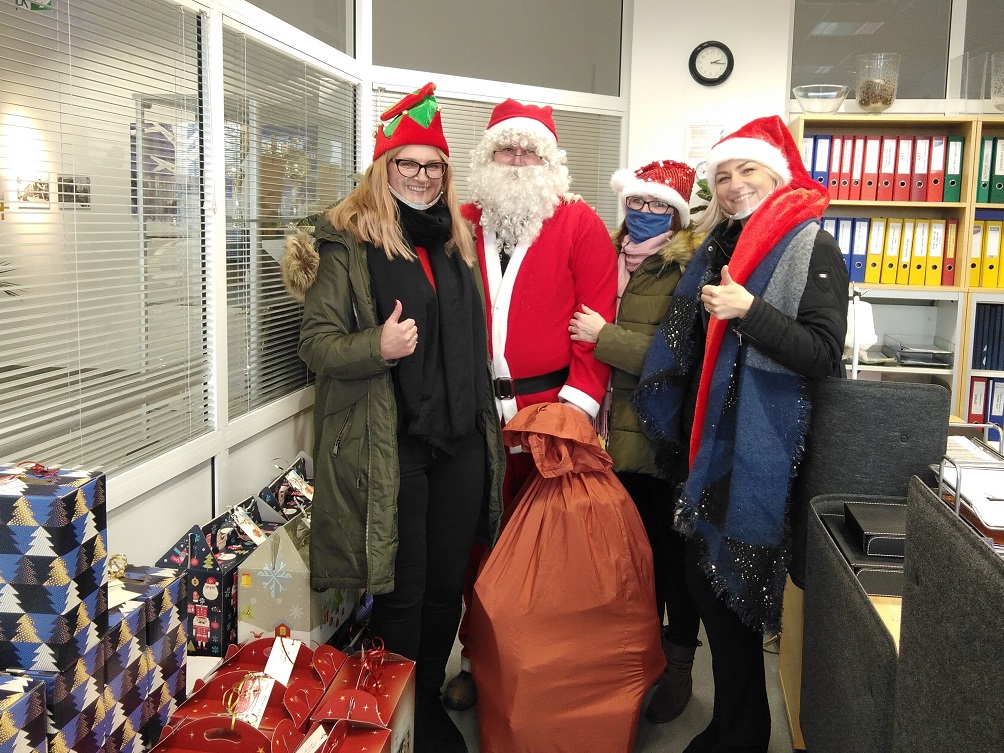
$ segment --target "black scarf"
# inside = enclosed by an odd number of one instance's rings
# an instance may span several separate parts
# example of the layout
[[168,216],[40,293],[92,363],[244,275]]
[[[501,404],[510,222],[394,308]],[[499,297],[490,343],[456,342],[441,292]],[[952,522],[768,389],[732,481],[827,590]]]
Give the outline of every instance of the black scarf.
[[415,319],[419,335],[418,345],[412,355],[401,359],[392,371],[398,402],[399,430],[449,451],[455,441],[474,430],[476,417],[485,406],[488,387],[486,326],[482,308],[471,271],[456,252],[447,255],[444,247],[450,236],[452,220],[448,207],[441,202],[426,211],[416,210],[398,201],[404,238],[412,247],[426,248],[436,287],[431,285],[421,263],[395,257],[389,260],[383,250],[367,243],[367,256],[379,320],[385,321],[399,299],[402,304],[401,319]]

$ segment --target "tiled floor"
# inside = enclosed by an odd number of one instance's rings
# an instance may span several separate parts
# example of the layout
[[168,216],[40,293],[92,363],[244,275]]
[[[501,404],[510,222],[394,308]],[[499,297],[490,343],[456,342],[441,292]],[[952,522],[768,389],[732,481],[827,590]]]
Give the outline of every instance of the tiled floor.
[[[710,720],[713,702],[713,685],[709,650],[702,634],[704,646],[699,648],[694,669],[694,694],[684,713],[671,723],[663,725],[650,725],[642,714],[634,753],[680,753],[694,736],[703,730]],[[765,654],[768,692],[772,717],[772,734],[769,753],[792,753],[793,749],[778,676],[777,655],[768,650]],[[465,735],[471,753],[479,753],[476,708],[462,712],[450,712],[454,719]],[[455,651],[446,675],[451,678],[459,668],[459,654]],[[770,648],[776,651],[776,644]]]

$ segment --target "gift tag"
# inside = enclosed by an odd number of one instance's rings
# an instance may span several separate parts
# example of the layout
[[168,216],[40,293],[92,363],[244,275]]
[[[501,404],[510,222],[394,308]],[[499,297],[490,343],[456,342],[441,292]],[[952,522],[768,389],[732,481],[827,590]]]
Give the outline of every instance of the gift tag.
[[313,486],[307,482],[296,470],[291,470],[285,475],[291,486],[312,502],[313,492]]
[[298,651],[302,644],[300,640],[277,637],[274,642],[268,659],[264,668],[264,672],[284,685],[288,685]]
[[235,523],[242,532],[246,535],[257,545],[262,544],[267,538],[250,516],[243,508],[237,507],[232,509],[231,514]]
[[257,729],[260,725],[266,709],[269,697],[276,680],[261,673],[249,673],[241,683],[237,700],[233,712],[235,717],[250,724]]
[[318,726],[311,734],[307,736],[301,744],[294,753],[315,753],[322,748],[327,739],[328,734],[324,727]]

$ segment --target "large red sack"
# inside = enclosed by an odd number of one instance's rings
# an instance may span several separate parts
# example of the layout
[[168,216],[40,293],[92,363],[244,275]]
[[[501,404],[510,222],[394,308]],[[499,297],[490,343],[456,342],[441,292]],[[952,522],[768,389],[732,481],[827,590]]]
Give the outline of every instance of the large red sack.
[[471,616],[470,659],[478,693],[478,716],[481,753],[630,752],[634,745],[642,699],[665,667],[656,615],[651,547],[635,505],[610,468],[612,464],[585,415],[560,403],[530,405],[519,412],[502,432],[507,446],[520,445],[533,456],[537,471],[526,483],[511,517],[476,581]]

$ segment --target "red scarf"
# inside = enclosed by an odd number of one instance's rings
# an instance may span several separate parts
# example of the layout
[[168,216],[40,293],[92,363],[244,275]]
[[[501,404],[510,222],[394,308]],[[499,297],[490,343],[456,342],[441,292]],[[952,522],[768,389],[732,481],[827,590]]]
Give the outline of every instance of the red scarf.
[[[736,283],[744,284],[763,259],[787,233],[802,222],[811,219],[820,219],[829,202],[829,197],[818,190],[784,186],[771,192],[749,219],[741,232],[729,264],[729,274]],[[722,341],[731,321],[711,317],[706,338],[705,350],[690,445],[690,465],[693,463],[699,449],[706,411],[709,388]]]

